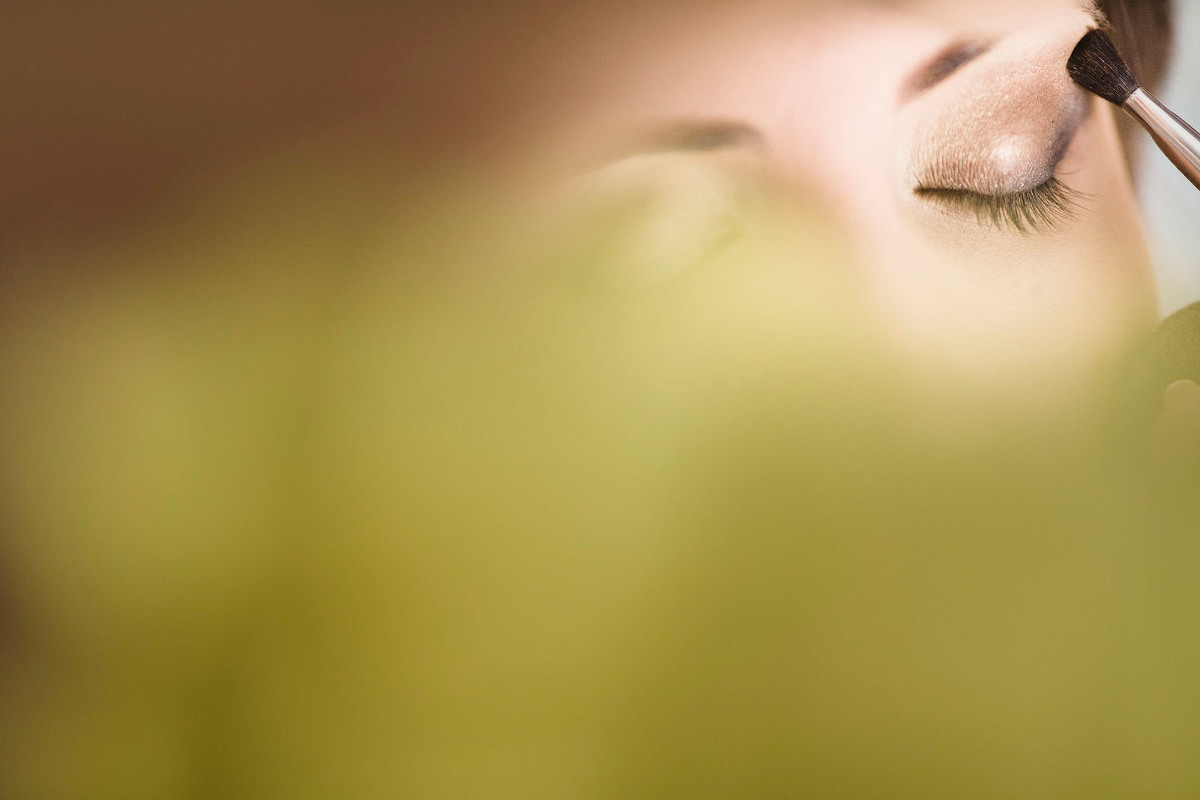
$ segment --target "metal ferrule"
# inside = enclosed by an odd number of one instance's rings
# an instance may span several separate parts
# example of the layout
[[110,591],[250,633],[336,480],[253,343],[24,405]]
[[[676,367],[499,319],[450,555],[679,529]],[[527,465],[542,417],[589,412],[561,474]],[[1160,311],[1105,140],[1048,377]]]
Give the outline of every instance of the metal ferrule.
[[1175,165],[1196,187],[1200,189],[1200,135],[1190,126],[1143,89],[1137,89],[1122,107],[1146,128],[1159,147]]

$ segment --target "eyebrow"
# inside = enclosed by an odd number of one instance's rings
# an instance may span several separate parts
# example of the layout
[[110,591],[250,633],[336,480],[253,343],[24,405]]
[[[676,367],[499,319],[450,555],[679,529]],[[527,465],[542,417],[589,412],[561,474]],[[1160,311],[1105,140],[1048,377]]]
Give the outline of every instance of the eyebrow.
[[989,51],[994,42],[972,39],[956,41],[945,47],[932,58],[920,66],[905,82],[902,88],[900,98],[902,103],[906,103],[944,81],[960,69]]
[[762,132],[753,126],[743,122],[718,120],[714,121],[699,120],[695,121],[684,120],[671,122],[657,127],[636,137],[621,150],[623,156],[661,152],[709,152],[735,148],[759,149],[765,147],[766,138]]
[[[905,81],[900,94],[901,103],[906,103],[944,81],[960,69],[989,51],[996,42],[977,39],[960,39],[951,43],[922,65]],[[1109,22],[1106,16],[1095,0],[1086,0],[1080,3],[1080,8],[1090,14],[1097,27],[1107,27]]]

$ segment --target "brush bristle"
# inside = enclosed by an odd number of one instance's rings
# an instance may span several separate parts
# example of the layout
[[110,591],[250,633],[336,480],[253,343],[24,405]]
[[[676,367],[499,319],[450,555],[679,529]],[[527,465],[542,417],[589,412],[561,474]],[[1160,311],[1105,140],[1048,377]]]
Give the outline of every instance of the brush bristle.
[[1074,81],[1087,90],[1119,106],[1123,105],[1139,87],[1137,80],[1108,35],[1100,30],[1091,30],[1077,45],[1068,62],[1068,71]]

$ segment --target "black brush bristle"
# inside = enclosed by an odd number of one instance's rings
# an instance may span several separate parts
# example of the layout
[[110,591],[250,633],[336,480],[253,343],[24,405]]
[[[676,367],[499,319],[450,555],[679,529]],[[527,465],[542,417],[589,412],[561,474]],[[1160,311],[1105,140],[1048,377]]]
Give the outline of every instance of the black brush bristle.
[[1140,86],[1127,63],[1123,59],[1109,36],[1103,30],[1091,30],[1077,45],[1068,62],[1068,71],[1074,81],[1087,90],[1119,106],[1123,105]]

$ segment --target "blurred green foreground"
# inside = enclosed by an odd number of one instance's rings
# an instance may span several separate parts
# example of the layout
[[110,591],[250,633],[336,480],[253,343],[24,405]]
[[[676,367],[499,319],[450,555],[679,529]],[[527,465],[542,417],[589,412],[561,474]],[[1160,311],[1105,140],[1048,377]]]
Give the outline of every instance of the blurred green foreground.
[[1190,480],[1161,473],[1112,435],[1099,407],[997,417],[934,400],[894,362],[841,268],[841,244],[800,197],[748,202],[740,222],[681,211],[682,234],[647,244],[641,194],[575,215],[533,213],[525,228],[479,212],[490,200],[471,189],[395,197],[358,191],[372,171],[339,168],[298,179],[286,167],[212,200],[170,231],[58,257],[62,268],[9,277],[0,338],[0,796],[7,798],[554,798],[1185,798],[1200,789],[1200,501]]

